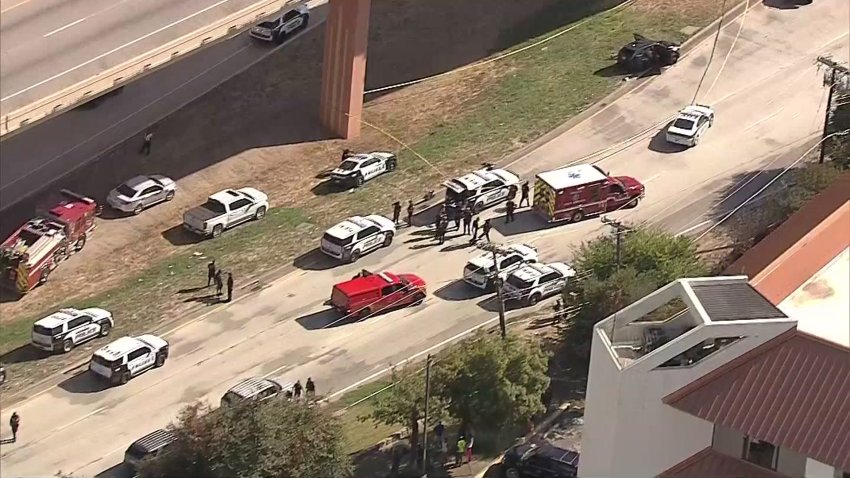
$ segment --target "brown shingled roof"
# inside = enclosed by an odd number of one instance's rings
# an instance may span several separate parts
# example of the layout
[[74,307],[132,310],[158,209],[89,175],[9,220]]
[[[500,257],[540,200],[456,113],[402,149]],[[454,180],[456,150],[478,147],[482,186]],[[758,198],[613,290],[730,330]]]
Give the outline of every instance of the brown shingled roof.
[[786,475],[758,466],[742,460],[725,455],[710,448],[707,448],[662,473],[660,478],[788,478]]
[[665,403],[685,412],[714,423],[721,424],[755,438],[788,448],[819,461],[845,470],[850,469],[850,349],[796,330],[791,330],[735,359],[664,398]]
[[842,175],[828,188],[813,198],[775,230],[749,250],[723,272],[727,275],[747,275],[752,285],[774,304],[778,304],[793,292],[850,245],[850,171]]

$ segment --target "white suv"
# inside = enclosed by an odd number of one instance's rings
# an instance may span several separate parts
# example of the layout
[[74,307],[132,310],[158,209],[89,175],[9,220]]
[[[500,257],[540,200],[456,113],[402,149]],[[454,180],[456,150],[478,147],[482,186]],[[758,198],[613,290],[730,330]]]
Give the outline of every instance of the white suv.
[[[463,280],[474,287],[485,290],[490,290],[495,286],[496,268],[492,252],[487,252],[474,257],[468,261],[463,271]],[[514,244],[496,254],[496,258],[499,262],[499,277],[503,279],[509,274],[526,263],[536,262],[538,258],[538,253],[535,247],[523,244]]]
[[294,384],[288,383],[284,385],[274,380],[263,378],[248,378],[238,383],[229,389],[224,395],[221,400],[221,406],[231,405],[249,400],[260,401],[265,401],[286,392],[292,392]]
[[168,356],[169,344],[163,339],[153,335],[142,335],[137,337],[123,337],[98,350],[93,354],[89,366],[91,372],[106,379],[112,384],[125,384],[132,378],[152,368],[163,366]]
[[710,107],[702,105],[689,105],[681,110],[675,120],[668,128],[665,141],[676,144],[691,147],[697,145],[701,136],[713,125],[714,116],[714,112]]
[[339,183],[356,187],[361,186],[364,182],[372,179],[386,172],[390,172],[395,170],[397,166],[397,159],[394,154],[387,152],[373,152],[366,154],[357,154],[346,158],[330,174],[333,181]]
[[519,177],[512,172],[502,169],[485,168],[457,178],[452,179],[442,184],[446,187],[446,195],[445,200],[446,204],[452,204],[469,207],[476,213],[508,198],[511,188],[516,188],[519,183]]
[[65,308],[35,322],[32,329],[31,341],[32,345],[40,349],[50,352],[62,351],[68,353],[76,346],[93,338],[107,336],[114,325],[113,317],[110,312],[99,308],[90,308],[79,310],[71,308]]
[[526,264],[512,272],[506,279],[503,288],[503,299],[524,301],[533,306],[542,299],[556,294],[562,291],[566,285],[568,280],[575,276],[576,271],[566,264],[558,262],[548,264],[536,263]]
[[379,215],[370,215],[365,217],[354,216],[347,219],[327,230],[321,240],[321,251],[334,258],[354,263],[363,255],[381,247],[386,247],[391,244],[396,231],[395,224],[389,219]]

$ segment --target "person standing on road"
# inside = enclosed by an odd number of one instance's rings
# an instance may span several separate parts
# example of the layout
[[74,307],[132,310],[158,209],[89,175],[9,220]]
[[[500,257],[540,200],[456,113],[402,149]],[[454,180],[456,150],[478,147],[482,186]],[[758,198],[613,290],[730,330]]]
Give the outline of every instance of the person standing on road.
[[347,159],[352,156],[352,153],[350,149],[346,148],[345,148],[342,153],[341,159],[343,160]]
[[301,396],[302,390],[303,388],[301,383],[300,380],[297,380],[293,387],[294,397],[294,398],[299,399]]
[[514,213],[516,206],[516,205],[513,200],[509,200],[506,204],[506,218],[505,223],[509,223],[514,221]]
[[234,284],[232,273],[228,272],[227,277],[226,285],[227,297],[227,302],[231,302]]
[[436,238],[439,244],[444,244],[448,225],[448,219],[441,217],[438,223],[436,233]]
[[479,218],[476,216],[473,220],[471,226],[471,235],[472,233],[471,243],[475,243],[477,239],[477,236],[479,228]]
[[143,138],[143,144],[140,153],[146,155],[150,155],[152,142],[153,133],[151,131],[147,131]]
[[399,201],[397,201],[392,204],[393,210],[393,220],[394,224],[398,224],[402,207]]
[[208,264],[208,280],[207,287],[209,287],[213,284],[215,280],[216,268],[215,260],[211,260]]
[[17,437],[17,433],[19,428],[20,423],[20,419],[17,413],[14,411],[10,418],[9,422],[12,433],[12,441],[15,442]]
[[445,427],[442,421],[440,420],[434,428],[434,433],[436,437],[438,443],[441,443],[444,439]]
[[305,384],[305,394],[307,398],[311,398],[315,396],[315,383],[313,382],[311,377],[308,377],[308,378]]
[[472,455],[474,440],[474,435],[470,434],[469,438],[466,444],[466,451],[465,449],[466,461],[467,463],[471,463],[472,459]]
[[414,213],[414,205],[412,200],[409,200],[407,208],[407,223],[408,227],[412,227],[413,225],[412,220]]
[[522,186],[521,191],[521,198],[518,205],[520,207],[522,207],[524,203],[530,207],[530,200],[529,196],[530,190],[529,183],[525,182]]
[[467,236],[470,232],[470,227],[472,220],[472,210],[468,207],[464,207],[462,212],[463,226],[463,234]]
[[218,269],[215,273],[214,279],[216,288],[216,293],[217,297],[222,295],[223,283],[221,273],[221,269]]
[[483,224],[482,228],[483,236],[487,240],[488,244],[491,240],[489,236],[490,231],[492,227],[490,219],[486,219]]

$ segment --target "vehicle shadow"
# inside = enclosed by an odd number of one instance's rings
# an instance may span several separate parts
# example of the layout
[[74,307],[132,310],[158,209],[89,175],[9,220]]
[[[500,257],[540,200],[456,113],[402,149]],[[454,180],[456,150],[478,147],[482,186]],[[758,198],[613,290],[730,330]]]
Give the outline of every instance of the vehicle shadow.
[[[491,312],[499,312],[499,307],[497,295],[492,295],[494,296],[487,297],[475,304],[482,309]],[[512,311],[521,309],[527,306],[523,302],[512,300],[510,301],[505,301],[505,311]]]
[[293,265],[298,269],[310,271],[319,271],[328,270],[343,265],[342,262],[328,256],[322,252],[318,247],[299,256],[293,261]]
[[607,78],[614,77],[626,77],[630,74],[615,63],[599,69],[593,72],[594,75]]
[[[109,220],[121,219],[133,216],[133,214],[120,211],[109,206],[105,205],[101,213],[98,217],[102,219]],[[106,204],[105,199],[99,203],[102,204]]]
[[186,231],[182,224],[178,224],[162,232],[162,237],[166,239],[170,243],[175,246],[182,246],[196,244],[200,243],[204,238]]
[[96,377],[87,371],[83,371],[65,380],[58,385],[60,388],[70,393],[81,394],[95,393],[103,391],[110,388],[110,384],[106,381]]
[[129,478],[132,476],[130,472],[123,464],[124,463],[119,463],[95,475],[95,478]]
[[812,3],[812,0],[763,0],[762,2],[766,7],[783,10],[791,10],[800,8],[801,5],[808,5]]
[[548,223],[530,209],[527,209],[514,214],[514,222],[506,223],[503,217],[497,218],[491,221],[494,229],[502,235],[506,237],[557,227],[562,223]]
[[486,291],[479,289],[468,284],[462,280],[456,280],[434,291],[433,295],[443,300],[450,301],[461,301],[473,299],[488,294]]
[[356,322],[357,318],[353,316],[344,316],[338,311],[332,308],[328,308],[299,317],[294,320],[306,330],[319,330],[327,328],[332,328],[341,326]]
[[653,136],[650,141],[648,147],[652,151],[667,154],[678,153],[689,149],[685,146],[667,142],[666,137],[666,132],[668,128],[673,122],[668,123]]
[[311,191],[314,195],[321,196],[351,191],[354,189],[353,187],[344,185],[333,181],[328,179],[319,183],[311,188]]
[[15,302],[21,299],[24,296],[16,291],[15,291],[4,288],[0,288],[0,303]]
[[19,347],[0,356],[0,363],[7,364],[24,363],[44,359],[50,356],[50,353],[39,349],[30,344],[26,344]]

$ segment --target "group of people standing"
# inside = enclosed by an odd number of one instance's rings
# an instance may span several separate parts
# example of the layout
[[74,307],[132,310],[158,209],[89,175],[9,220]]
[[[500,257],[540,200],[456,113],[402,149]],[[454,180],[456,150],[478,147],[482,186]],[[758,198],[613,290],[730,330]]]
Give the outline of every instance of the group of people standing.
[[[465,463],[471,462],[474,442],[474,436],[462,427],[458,432],[453,452],[454,458],[454,467],[462,466]],[[434,432],[441,456],[440,461],[445,464],[448,460],[449,455],[447,439],[445,435],[445,426],[440,420],[434,428]]]
[[208,279],[207,288],[214,284],[216,288],[216,295],[220,297],[222,295],[224,286],[226,285],[226,296],[227,294],[226,302],[230,302],[232,298],[234,283],[232,273],[228,271],[226,282],[222,280],[222,270],[216,266],[215,260],[211,260],[208,264]]
[[291,390],[287,390],[285,393],[287,399],[300,399],[303,393],[306,398],[311,398],[315,396],[315,384],[310,376],[302,387],[300,380],[296,381]]

